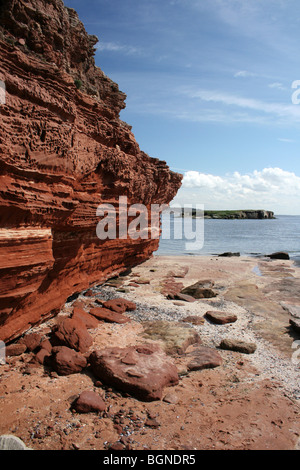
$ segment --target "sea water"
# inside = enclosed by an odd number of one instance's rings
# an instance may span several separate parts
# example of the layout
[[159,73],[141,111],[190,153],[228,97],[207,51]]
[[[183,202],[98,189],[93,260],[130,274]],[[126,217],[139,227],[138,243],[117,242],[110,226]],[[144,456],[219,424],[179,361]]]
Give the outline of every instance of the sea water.
[[183,236],[181,239],[175,239],[172,235],[179,226],[183,227],[184,219],[176,217],[171,217],[171,224],[170,237],[166,238],[168,216],[162,215],[162,235],[160,241],[160,245],[156,255],[217,255],[226,252],[238,252],[243,256],[264,256],[279,251],[288,252],[291,258],[300,266],[300,216],[279,215],[274,219],[205,219],[203,224],[204,236],[204,243],[201,249],[195,245],[195,250],[190,243],[187,250],[187,241],[184,237],[184,230],[182,230]]

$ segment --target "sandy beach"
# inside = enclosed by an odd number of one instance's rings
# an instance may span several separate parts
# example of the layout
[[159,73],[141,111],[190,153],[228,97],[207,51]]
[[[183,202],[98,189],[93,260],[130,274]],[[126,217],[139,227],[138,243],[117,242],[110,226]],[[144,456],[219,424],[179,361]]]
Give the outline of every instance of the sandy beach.
[[[89,369],[77,374],[62,376],[37,363],[34,351],[8,357],[5,364],[0,366],[1,387],[0,400],[1,415],[0,434],[12,434],[19,437],[30,448],[40,450],[104,450],[108,449],[141,450],[284,450],[300,448],[299,402],[300,398],[300,378],[299,335],[289,324],[290,318],[300,318],[300,269],[290,261],[261,258],[202,256],[188,256],[176,257],[155,256],[129,273],[101,286],[95,286],[66,304],[58,316],[29,331],[47,336],[59,319],[71,315],[76,301],[81,303],[87,312],[102,301],[121,297],[136,303],[136,309],[125,314],[131,320],[123,324],[103,322],[89,331],[94,340],[88,354],[98,349],[157,343],[164,349],[165,339],[145,334],[150,324],[176,325],[198,334],[201,346],[213,349],[223,359],[219,366],[192,370],[188,363],[196,358],[198,344],[192,341],[179,350],[168,352],[177,368],[180,380],[178,384],[164,389],[162,399],[146,403],[107,384],[99,384]],[[70,406],[76,396],[86,390],[97,392],[108,406],[104,414],[77,414]],[[215,292],[213,297],[188,301],[169,295],[202,280]],[[227,338],[255,345],[255,351],[249,354],[221,348],[220,343]],[[235,317],[235,321],[218,325],[206,317],[207,312],[218,312]]]

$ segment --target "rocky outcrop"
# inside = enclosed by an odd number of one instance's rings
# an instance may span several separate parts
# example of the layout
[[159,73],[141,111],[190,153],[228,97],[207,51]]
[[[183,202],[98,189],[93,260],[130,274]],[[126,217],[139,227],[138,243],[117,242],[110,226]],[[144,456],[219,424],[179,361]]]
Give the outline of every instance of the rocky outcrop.
[[221,211],[208,210],[207,211],[192,209],[192,210],[184,208],[185,209],[179,209],[179,214],[181,210],[181,217],[191,217],[195,218],[199,217],[207,219],[275,219],[274,212],[270,211],[262,210],[219,210]]
[[171,172],[165,162],[150,157],[141,151],[129,125],[120,120],[119,113],[124,108],[126,95],[95,65],[94,50],[98,38],[87,34],[75,11],[65,7],[61,0],[3,0],[0,6],[0,80],[6,84],[6,103],[0,106],[0,277],[0,340],[7,342],[16,338],[33,325],[57,313],[68,297],[93,285],[98,284],[148,259],[158,247],[158,238],[101,240],[97,237],[96,228],[99,221],[96,211],[100,204],[111,204],[115,209],[117,223],[119,219],[119,198],[126,195],[129,205],[136,203],[144,204],[149,211],[151,204],[170,203],[181,185],[181,176]]

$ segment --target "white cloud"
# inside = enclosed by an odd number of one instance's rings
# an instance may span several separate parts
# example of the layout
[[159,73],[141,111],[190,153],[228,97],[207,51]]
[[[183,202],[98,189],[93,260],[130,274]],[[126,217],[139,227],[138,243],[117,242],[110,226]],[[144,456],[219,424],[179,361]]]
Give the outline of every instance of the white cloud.
[[141,48],[133,46],[120,44],[119,43],[109,42],[100,42],[97,47],[98,50],[103,51],[108,51],[113,52],[122,53],[126,55],[140,55],[143,53],[142,52]]
[[270,88],[275,89],[282,90],[284,91],[288,89],[281,83],[279,82],[273,82],[275,83],[271,83],[267,86]]
[[184,176],[182,187],[174,201],[181,204],[204,204],[206,209],[259,209],[272,210],[278,214],[300,214],[300,177],[292,172],[286,171],[280,168],[266,168],[260,171],[256,170],[248,174],[241,174],[237,172],[223,176],[202,173],[195,171],[187,171]]
[[[185,95],[189,98],[201,102],[219,105],[218,111],[213,114],[208,113],[208,120],[212,121],[211,117],[215,115],[216,122],[220,122],[222,118],[227,119],[227,122],[231,121],[238,122],[252,122],[267,123],[269,122],[287,125],[291,125],[300,122],[300,107],[292,104],[292,102],[289,104],[265,101],[258,99],[245,97],[230,93],[216,90],[198,89],[185,87],[181,89],[181,93]],[[205,115],[201,109],[198,113],[202,113],[201,119],[205,121]],[[222,113],[221,106],[226,107],[226,113]],[[238,108],[239,112],[235,112]]]
[[278,138],[277,140],[281,142],[288,143],[295,143],[296,141],[292,139],[286,138]]
[[244,78],[253,77],[257,77],[257,74],[247,71],[243,70],[241,71],[240,71],[234,74],[234,77],[237,78]]

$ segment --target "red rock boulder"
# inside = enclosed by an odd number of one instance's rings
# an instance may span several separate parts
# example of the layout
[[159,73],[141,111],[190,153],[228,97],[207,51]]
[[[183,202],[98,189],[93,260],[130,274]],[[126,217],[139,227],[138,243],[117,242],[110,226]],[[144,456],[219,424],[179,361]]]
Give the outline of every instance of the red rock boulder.
[[106,405],[102,398],[101,399],[100,395],[92,391],[83,391],[75,401],[73,404],[72,408],[76,410],[77,412],[81,413],[98,412],[102,412],[106,410]]
[[173,361],[159,348],[155,345],[147,345],[134,346],[123,348],[109,348],[99,351],[95,351],[91,354],[89,359],[94,375],[102,381],[132,395],[137,398],[146,401],[161,400],[164,387],[178,384],[179,379],[177,369]]
[[87,351],[92,344],[93,340],[87,329],[85,325],[81,320],[74,318],[66,318],[58,324],[57,329],[54,334],[54,339],[59,343],[83,353]]
[[69,375],[81,372],[83,368],[85,368],[87,364],[87,360],[81,353],[74,351],[74,350],[64,346],[58,346],[53,348],[52,353],[51,360],[52,366],[56,372],[60,375]]

